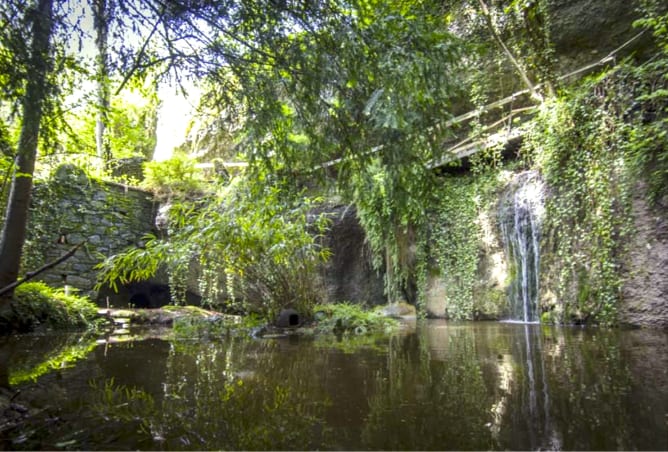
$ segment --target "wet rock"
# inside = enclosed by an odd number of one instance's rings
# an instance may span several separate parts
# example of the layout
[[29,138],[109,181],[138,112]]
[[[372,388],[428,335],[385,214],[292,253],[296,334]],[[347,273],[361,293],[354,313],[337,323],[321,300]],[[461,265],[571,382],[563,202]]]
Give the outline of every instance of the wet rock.
[[261,338],[266,334],[268,330],[266,325],[255,327],[250,329],[250,336],[254,338]]
[[383,315],[393,318],[416,317],[416,311],[415,307],[407,303],[402,302],[386,305],[382,310]]

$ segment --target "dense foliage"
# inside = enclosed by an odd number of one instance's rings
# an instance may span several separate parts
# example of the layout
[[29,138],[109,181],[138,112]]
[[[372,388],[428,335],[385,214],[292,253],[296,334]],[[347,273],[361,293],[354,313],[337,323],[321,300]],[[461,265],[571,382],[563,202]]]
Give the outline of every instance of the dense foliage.
[[347,303],[338,303],[336,304],[319,305],[314,308],[316,316],[317,323],[316,327],[319,331],[333,333],[340,335],[347,334],[353,334],[360,335],[370,333],[386,332],[396,328],[398,324],[396,320],[388,317],[382,312],[382,308],[378,308],[371,310],[366,310],[358,305]]
[[445,288],[445,312],[437,313],[453,319],[473,319],[482,316],[497,316],[505,310],[498,304],[503,295],[500,286],[493,290],[486,286],[481,272],[487,264],[482,260],[486,253],[490,255],[499,250],[501,244],[496,235],[497,209],[498,196],[507,182],[509,171],[493,167],[488,167],[473,175],[463,176],[446,175],[441,178],[425,222],[418,235],[415,274],[419,290],[418,305],[425,311],[428,286],[433,278],[441,279]]
[[106,114],[107,121],[104,139],[108,149],[106,160],[97,155],[96,142],[96,106],[87,96],[75,103],[65,117],[70,127],[63,132],[58,146],[45,155],[43,161],[52,166],[64,161],[77,161],[89,171],[104,174],[113,168],[113,160],[140,157],[148,160],[152,158],[157,139],[157,120],[159,102],[155,83],[146,82],[146,87],[138,83],[127,88],[120,94],[112,98]]
[[[110,158],[150,156],[156,140],[157,85],[168,80],[182,89],[202,89],[200,116],[183,148],[199,156],[243,160],[250,165],[245,175],[230,182],[225,172],[204,176],[193,159],[179,154],[169,161],[147,163],[145,186],[170,205],[166,231],[146,239],[146,245],[112,257],[103,265],[101,281],[112,286],[148,278],[166,269],[176,303],[196,287],[206,303],[242,312],[259,311],[268,316],[289,305],[308,313],[321,298],[316,268],[328,255],[318,244],[327,220],[311,218],[314,193],[332,193],[355,205],[378,271],[384,273],[388,300],[423,298],[428,277],[441,276],[447,283],[448,316],[472,319],[485,303],[475,280],[480,267],[481,214],[492,209],[490,200],[500,182],[490,171],[467,183],[464,178],[435,177],[433,167],[453,157],[452,152],[502,129],[512,129],[518,113],[539,112],[526,126],[524,153],[527,165],[537,168],[553,189],[548,206],[545,279],[554,292],[542,298],[547,320],[614,322],[622,284],[623,243],[630,235],[629,211],[634,181],[643,175],[648,181],[647,197],[654,202],[666,194],[668,159],[666,155],[666,12],[660,1],[643,0],[639,24],[652,32],[660,50],[647,62],[609,68],[576,88],[558,90],[547,2],[463,0],[446,4],[435,0],[378,2],[365,0],[323,2],[96,0],[85,4],[48,0],[29,3],[9,0],[0,7],[0,141],[2,180],[0,199],[10,207],[3,231],[0,281],[7,283],[17,278],[33,176],[50,173],[51,165],[83,157],[100,175],[110,170]],[[496,170],[502,154],[494,151],[486,165]],[[86,50],[94,36],[96,56]],[[93,15],[92,30],[83,24]],[[509,102],[484,105],[504,97]]]
[[[616,324],[625,281],[631,277],[626,267],[628,247],[635,232],[632,201],[640,200],[655,206],[667,194],[668,174],[665,56],[643,64],[627,63],[592,76],[544,104],[536,118],[529,123],[522,150],[524,158],[522,165],[539,170],[549,189],[543,227],[540,309],[546,322]],[[488,291],[473,295],[479,278],[484,278],[481,258],[486,252],[480,214],[494,216],[495,206],[490,203],[507,182],[498,168],[487,170],[487,174],[445,179],[440,189],[428,226],[421,230],[426,248],[419,248],[417,278],[424,297],[429,278],[440,277],[446,286],[447,315],[456,318],[474,318],[476,312],[503,312],[493,305],[496,296]],[[517,277],[509,266],[507,278]],[[480,302],[488,304],[487,308],[473,307]]]
[[121,255],[113,256],[102,266],[101,281],[115,287],[119,283],[148,279],[164,266],[169,274],[173,302],[183,304],[194,262],[200,270],[195,279],[204,304],[239,312],[258,311],[272,319],[281,308],[290,306],[307,315],[322,295],[318,285],[317,265],[327,258],[328,252],[319,245],[319,237],[328,219],[324,216],[308,217],[309,209],[314,200],[304,197],[292,196],[281,187],[281,182],[266,180],[264,185],[250,183],[244,179],[237,179],[221,187],[218,193],[196,203],[173,201],[169,210],[168,233],[166,237],[148,237],[145,248],[133,249]]
[[144,163],[144,175],[145,179],[142,182],[142,187],[152,191],[159,201],[169,201],[173,199],[195,199],[201,197],[207,190],[201,172],[197,170],[195,160],[178,153],[169,159],[164,161],[152,161]]

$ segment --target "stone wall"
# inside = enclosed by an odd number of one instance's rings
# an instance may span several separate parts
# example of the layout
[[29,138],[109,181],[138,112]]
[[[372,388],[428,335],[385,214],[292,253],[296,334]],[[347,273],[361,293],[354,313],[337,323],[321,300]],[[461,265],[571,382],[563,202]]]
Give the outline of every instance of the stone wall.
[[49,180],[37,182],[33,193],[24,262],[25,270],[32,270],[63,255],[74,246],[86,240],[85,245],[66,261],[40,275],[39,279],[55,287],[70,286],[95,299],[98,295],[94,288],[96,281],[95,266],[107,257],[120,252],[131,246],[140,246],[145,235],[154,230],[154,222],[157,206],[150,193],[121,185],[89,179],[82,170],[72,165],[63,165],[57,169]]
[[[64,262],[40,275],[39,279],[54,287],[72,287],[96,300],[102,305],[154,308],[171,302],[167,276],[163,270],[152,280],[118,287],[118,292],[104,286],[99,292],[95,290],[97,274],[95,267],[106,258],[132,247],[141,246],[145,235],[154,231],[159,206],[148,192],[117,184],[89,179],[83,171],[71,165],[62,165],[49,180],[38,182],[34,188],[24,266],[28,270],[33,270],[63,255],[77,244],[86,241],[86,245]],[[369,305],[376,305],[385,303],[383,291],[383,276],[372,270],[363,230],[357,219],[354,207],[338,206],[323,206],[322,210],[331,215],[332,225],[324,240],[332,252],[332,259],[322,267],[320,274],[324,287],[326,301],[333,302],[347,301]],[[188,303],[199,304],[198,266],[194,262],[188,285]]]
[[[64,262],[42,274],[37,278],[54,287],[69,286],[99,301],[101,305],[109,304],[115,307],[129,306],[151,308],[162,306],[171,302],[167,276],[163,270],[151,280],[119,286],[117,292],[103,286],[99,292],[94,289],[96,282],[96,266],[107,257],[123,251],[130,247],[141,246],[145,235],[154,231],[159,206],[148,192],[117,184],[89,179],[83,171],[71,165],[62,165],[48,181],[38,182],[34,188],[24,267],[28,270],[35,269],[61,256],[77,244],[87,240],[86,245]],[[323,239],[332,252],[331,260],[322,267],[320,273],[324,288],[324,300],[331,302],[346,301],[368,305],[385,304],[382,275],[372,269],[363,231],[357,219],[354,207],[338,206],[323,206],[319,212],[328,212],[332,221],[331,229]],[[197,279],[201,270],[194,260],[187,290],[188,304],[198,304],[201,300]]]

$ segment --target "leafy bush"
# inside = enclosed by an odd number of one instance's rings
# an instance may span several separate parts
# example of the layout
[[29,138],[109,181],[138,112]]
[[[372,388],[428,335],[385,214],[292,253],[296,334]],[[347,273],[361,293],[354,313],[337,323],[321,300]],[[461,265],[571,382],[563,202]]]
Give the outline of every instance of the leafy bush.
[[11,305],[11,312],[1,319],[0,323],[9,326],[5,330],[15,329],[19,331],[31,331],[43,326],[49,329],[65,330],[70,329],[84,329],[90,326],[97,313],[97,307],[86,298],[66,293],[62,290],[52,288],[41,282],[31,282],[20,285],[15,290]]
[[338,303],[336,304],[329,304],[317,305],[314,310],[316,319],[318,322],[317,331],[323,332],[363,334],[375,332],[383,332],[395,328],[398,324],[397,320],[384,316],[381,306],[372,310],[367,310],[359,305],[348,303]]
[[145,178],[142,184],[143,187],[154,192],[157,198],[161,200],[182,199],[186,199],[200,196],[204,193],[205,188],[198,170],[195,166],[195,160],[189,158],[181,154],[177,154],[170,159],[163,161],[152,161],[144,163],[144,170]]
[[274,318],[281,309],[290,306],[307,316],[322,295],[318,285],[318,264],[328,258],[328,251],[320,246],[318,238],[326,226],[328,220],[323,216],[312,218],[307,215],[314,201],[302,196],[292,196],[278,184],[237,180],[205,203],[197,207],[190,203],[173,203],[170,211],[168,238],[149,237],[144,248],[136,248],[112,257],[101,265],[101,282],[110,286],[148,279],[162,266],[168,271],[173,303],[184,303],[192,263],[197,260],[201,269],[198,283],[205,305],[237,313],[260,312],[265,318]]

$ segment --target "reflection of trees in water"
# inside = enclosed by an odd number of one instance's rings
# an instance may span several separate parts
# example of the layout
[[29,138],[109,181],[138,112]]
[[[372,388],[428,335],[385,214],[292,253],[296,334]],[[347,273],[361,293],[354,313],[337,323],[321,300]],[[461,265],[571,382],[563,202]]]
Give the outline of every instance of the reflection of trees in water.
[[561,438],[552,421],[550,405],[551,401],[550,388],[546,374],[542,334],[540,328],[524,324],[508,326],[514,330],[509,344],[508,353],[498,354],[499,397],[492,409],[496,416],[491,430],[499,444],[512,448],[557,450],[561,448]]
[[71,335],[63,334],[52,336],[36,336],[4,337],[0,346],[0,375],[5,381],[0,380],[0,384],[7,387],[14,386],[30,381],[35,381],[41,376],[53,371],[57,371],[74,366],[76,362],[87,357],[90,352],[96,347],[94,336]]
[[[313,346],[310,342],[232,340],[227,343],[172,343],[167,361],[163,398],[156,409],[139,397],[136,403],[145,404],[147,412],[142,418],[146,437],[145,445],[160,448],[304,449],[325,448],[436,449],[612,449],[657,448],[657,443],[650,433],[666,431],[666,426],[656,425],[656,413],[645,413],[635,400],[641,381],[634,386],[619,331],[562,329],[522,325],[494,325],[482,327],[448,327],[437,335],[425,328],[412,335],[391,337],[384,353],[373,350],[344,353],[339,350]],[[660,398],[653,402],[660,419],[666,408]],[[133,426],[129,416],[125,426]]]
[[521,331],[513,331],[511,347],[506,353],[499,354],[498,373],[501,390],[494,406],[496,416],[493,431],[500,447],[518,449],[631,449],[637,448],[629,406],[630,374],[620,353],[618,332],[611,330],[590,330],[584,331],[524,325],[507,326]]
[[[366,342],[327,346],[325,340],[263,340],[232,338],[217,342],[172,342],[149,340],[99,347],[75,366],[42,375],[36,383],[23,383],[17,402],[31,409],[21,429],[0,430],[0,447],[15,449],[509,449],[666,449],[668,430],[665,421],[668,399],[665,388],[668,353],[665,334],[654,341],[636,332],[564,329],[534,326],[490,324],[456,325],[444,323],[415,332]],[[40,363],[36,359],[17,360],[15,369],[31,369]],[[52,339],[57,354],[77,341]],[[29,339],[18,351],[40,347]]]
[[[366,447],[421,449],[616,449],[655,448],[657,442],[641,434],[644,422],[633,419],[631,380],[625,357],[621,354],[619,331],[601,330],[582,331],[525,325],[486,325],[469,327],[443,327],[438,334],[423,329],[418,336],[393,341],[388,351],[387,368],[378,371],[370,400],[370,411],[365,423],[363,440]],[[665,431],[665,427],[655,426],[652,431]],[[658,411],[665,412],[665,405]]]
[[[253,341],[232,339],[225,343],[170,343],[156,340],[119,344],[109,351],[99,346],[96,360],[89,360],[88,366],[72,370],[61,378],[48,375],[41,380],[38,389],[23,387],[31,395],[21,400],[34,410],[15,431],[1,431],[0,440],[13,449],[256,449],[310,449],[324,446],[328,431],[322,419],[327,399],[316,378],[307,378],[311,366],[326,367],[326,356],[311,347],[307,357],[290,360],[290,351],[277,349],[291,346],[285,341]],[[133,368],[123,372],[129,361]]]
[[555,425],[559,426],[563,439],[562,448],[567,449],[637,449],[637,438],[633,433],[633,415],[629,409],[631,377],[625,360],[620,349],[620,330],[590,330],[574,331],[554,329],[546,329],[544,334],[545,350],[543,355],[546,371],[546,376],[552,395],[550,409]]
[[493,447],[490,432],[486,425],[490,419],[489,407],[492,401],[484,383],[479,359],[475,352],[475,338],[472,329],[450,329],[445,354],[447,360],[431,360],[425,330],[421,330],[420,334],[393,340],[388,351],[387,367],[377,373],[374,389],[369,401],[370,410],[364,426],[363,439],[365,447],[385,449],[488,449]]
[[[173,343],[169,354],[162,403],[158,406],[141,394],[124,391],[128,397],[127,410],[142,405],[147,411],[143,414],[136,413],[135,417],[141,419],[141,428],[154,442],[154,447],[169,449],[309,449],[321,445],[325,429],[322,419],[325,398],[318,391],[317,380],[300,378],[308,373],[304,367],[312,365],[313,361],[301,360],[287,361],[286,356],[273,349],[282,345],[277,342],[251,342],[243,340],[232,340],[226,344],[213,342],[203,343]],[[109,417],[120,404],[114,401],[99,411],[103,417]],[[120,421],[130,419],[134,413],[111,415]]]

